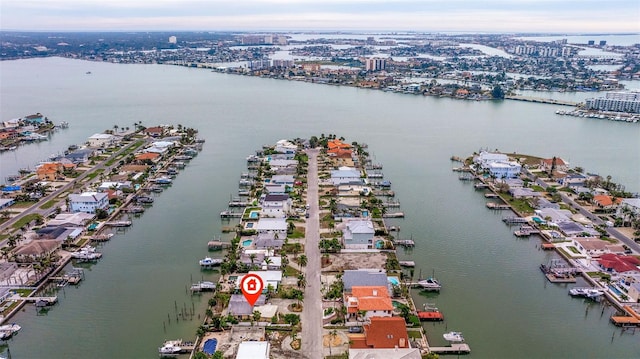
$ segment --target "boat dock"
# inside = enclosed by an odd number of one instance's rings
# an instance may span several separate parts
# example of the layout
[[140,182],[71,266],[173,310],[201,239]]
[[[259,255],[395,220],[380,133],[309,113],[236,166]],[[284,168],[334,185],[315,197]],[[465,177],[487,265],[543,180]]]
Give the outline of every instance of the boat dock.
[[429,352],[439,354],[468,354],[471,352],[469,344],[463,343],[452,343],[451,346],[439,347],[429,347]]
[[511,209],[511,206],[507,204],[502,204],[491,202],[487,202],[486,205],[487,208],[494,210],[507,210]]
[[222,249],[230,247],[230,243],[220,241],[212,240],[213,241],[209,241],[207,244],[209,250],[222,250]]
[[510,217],[505,217],[501,220],[507,224],[521,224],[528,223],[527,219],[525,218],[512,216]]
[[127,227],[132,225],[132,221],[128,221],[118,221],[106,222],[105,224],[106,226],[117,227]]
[[404,218],[404,212],[395,212],[391,213],[386,213],[381,216],[384,218]]
[[497,194],[493,193],[485,193],[485,198],[498,198],[499,196]]
[[247,207],[249,204],[249,202],[243,201],[230,201],[228,204],[229,207]]
[[415,267],[415,262],[413,261],[399,261],[399,265],[405,267]]
[[201,281],[191,285],[190,289],[192,293],[198,293],[208,291],[214,291],[216,288],[216,284],[212,282],[206,281]]
[[[484,189],[489,188],[489,185],[485,183],[476,183],[474,186],[475,189]],[[496,196],[497,198],[497,195]]]
[[407,240],[396,240],[393,242],[397,245],[407,247],[413,247],[415,246],[415,242],[413,240],[409,239]]
[[241,212],[223,211],[220,213],[220,217],[223,218],[240,218],[242,217],[242,213]]
[[538,234],[541,232],[533,227],[526,225],[522,225],[518,230],[514,231],[514,235],[518,237],[527,237],[531,235],[532,234]]

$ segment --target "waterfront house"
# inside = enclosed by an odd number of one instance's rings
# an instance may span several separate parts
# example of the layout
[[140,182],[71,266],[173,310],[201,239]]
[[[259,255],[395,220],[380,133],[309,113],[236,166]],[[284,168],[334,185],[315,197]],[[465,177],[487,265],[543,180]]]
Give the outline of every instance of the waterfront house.
[[277,234],[279,238],[286,238],[288,225],[285,218],[260,218],[254,227],[258,234],[266,233],[270,233]]
[[88,138],[88,142],[87,142],[89,147],[109,147],[117,143],[118,137],[111,134],[101,133],[96,133]]
[[389,287],[387,276],[385,271],[381,269],[359,269],[357,270],[345,270],[342,279],[344,286],[344,293],[351,294],[353,286],[385,286]]
[[482,168],[486,168],[489,163],[498,162],[507,162],[509,157],[505,154],[482,151],[477,155],[473,157],[473,162],[477,164]]
[[349,348],[349,359],[423,359],[419,348],[396,348],[380,349],[382,348],[374,349],[370,348],[366,349],[361,349]]
[[75,212],[96,213],[96,209],[101,209],[105,210],[109,207],[108,196],[106,193],[90,192],[86,192],[81,194],[72,194],[68,196],[69,202],[69,212]]
[[356,337],[350,338],[352,342],[351,347],[356,349],[371,348],[377,349],[384,348],[392,349],[397,348],[410,348],[406,326],[404,318],[398,317],[372,317],[369,324],[364,324],[364,337]]
[[84,229],[83,227],[67,226],[47,226],[37,230],[36,233],[40,239],[51,239],[60,241],[75,240],[83,233]]
[[14,252],[16,258],[16,262],[20,263],[31,262],[39,259],[44,258],[54,253],[61,247],[62,241],[56,240],[34,240],[27,244],[18,247]]
[[287,193],[287,187],[283,184],[265,184],[263,187],[266,193],[271,194],[282,195],[286,193]]
[[297,169],[298,161],[296,160],[282,159],[278,159],[270,158],[269,163],[270,169],[278,175],[292,175],[296,173]]
[[83,148],[74,151],[65,155],[65,158],[69,160],[74,164],[82,164],[89,161],[89,158],[93,156],[95,151],[96,150],[89,148]]
[[570,173],[558,180],[559,183],[564,187],[570,187],[568,188],[576,187],[580,187],[584,186],[587,179],[588,178],[584,175],[579,173]]
[[349,144],[343,142],[339,139],[332,139],[334,140],[330,140],[327,142],[327,146],[329,150],[336,149],[347,149],[347,150],[351,149],[352,146]]
[[360,171],[354,168],[350,167],[343,166],[338,168],[338,170],[333,170],[330,172],[331,176],[331,181],[334,186],[337,186],[345,184],[354,184],[358,185],[363,184],[363,180],[362,180]]
[[350,319],[359,319],[359,312],[364,312],[364,319],[369,319],[372,317],[390,317],[394,308],[386,286],[353,286],[350,295],[345,295],[345,301],[347,309],[347,314]]
[[549,208],[553,209],[558,210],[560,209],[560,205],[558,203],[554,203],[550,201],[543,197],[539,197],[532,201],[535,208],[538,209]]
[[285,185],[286,186],[292,187],[295,179],[293,175],[275,175],[265,181],[269,184]]
[[574,244],[577,249],[591,257],[598,257],[602,255],[607,253],[622,254],[624,253],[624,247],[620,245],[613,244],[607,241],[602,240],[598,238],[590,237],[576,237],[572,239]]
[[110,181],[106,182],[102,182],[100,186],[97,188],[98,192],[107,192],[107,191],[112,189],[121,190],[131,190],[133,189],[133,185],[131,181],[124,181],[120,182],[114,181]]
[[[566,172],[569,168],[569,163],[558,157],[555,157],[555,167],[554,171]],[[541,159],[540,164],[540,169],[543,171],[548,172],[550,171],[552,166],[553,166],[553,158],[548,158],[550,159]]]
[[261,205],[261,214],[265,217],[278,217],[285,218],[291,209],[292,201],[289,195],[283,194],[268,194],[262,198]]
[[284,237],[280,237],[276,238],[276,233],[259,233],[253,241],[253,245],[254,245],[256,249],[281,249],[284,243]]
[[528,198],[541,197],[543,196],[541,192],[537,192],[530,188],[520,188],[516,187],[514,188],[510,188],[508,192],[512,197],[517,198]]
[[164,128],[160,126],[157,126],[153,127],[149,127],[144,130],[143,131],[144,134],[148,136],[156,138],[158,137],[162,137],[164,133]]
[[240,254],[240,256],[239,261],[243,264],[250,267],[256,266],[257,267],[253,269],[256,269],[261,266],[262,263],[266,257],[265,252],[249,253],[244,252]]
[[59,162],[48,162],[42,164],[36,169],[36,173],[39,180],[44,181],[55,181],[61,178],[64,179],[64,176],[61,174],[65,171],[63,165]]
[[354,167],[353,154],[350,149],[334,148],[327,151],[328,156],[332,160],[333,164],[340,167],[344,166],[349,167]]
[[496,162],[487,163],[483,168],[488,171],[491,176],[495,178],[501,179],[506,178],[517,178],[520,174],[522,168],[520,164],[514,161],[502,161]]
[[287,159],[292,159],[297,151],[297,145],[294,144],[287,140],[283,139],[278,141],[277,142],[274,149],[275,152],[286,155]]
[[148,152],[152,153],[163,154],[172,148],[175,144],[174,142],[168,141],[157,141],[152,143],[150,147],[144,149],[144,152]]
[[[253,314],[253,306],[249,304],[243,294],[232,294],[229,302],[228,309],[228,313],[233,316],[237,317],[239,319],[249,319]],[[255,305],[264,305],[266,302],[266,296],[262,293],[254,304]]]
[[[263,292],[265,293],[267,292],[267,288],[270,284],[274,290],[277,290],[282,280],[282,271],[278,270],[267,270],[265,271],[249,271],[248,274],[254,274],[260,276],[263,281],[264,285]],[[244,276],[243,274],[239,274],[236,283],[236,288],[240,288],[239,285],[241,281]]]
[[135,155],[134,159],[136,163],[141,164],[150,164],[158,162],[161,157],[159,153],[150,152],[146,152],[144,153],[140,153]]
[[267,341],[244,341],[239,344],[236,359],[270,359],[270,343]]
[[85,226],[96,216],[88,213],[80,212],[75,213],[62,213],[58,214],[55,218],[49,220],[48,223],[49,226]]
[[640,271],[640,260],[634,256],[626,255],[611,254],[607,253],[609,254],[604,254],[598,259],[598,263],[601,269],[605,271],[610,273],[619,274],[628,272],[632,271],[636,272]]
[[373,239],[375,232],[373,224],[371,220],[365,220],[358,219],[349,221],[344,225],[343,234],[344,249],[369,249],[373,248]]

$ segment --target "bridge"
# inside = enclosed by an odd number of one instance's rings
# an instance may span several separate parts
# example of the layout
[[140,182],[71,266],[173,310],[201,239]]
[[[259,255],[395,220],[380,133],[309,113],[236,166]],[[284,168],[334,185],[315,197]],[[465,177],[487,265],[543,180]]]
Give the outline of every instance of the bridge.
[[504,99],[513,100],[540,103],[557,105],[577,107],[580,103],[568,101],[558,100],[547,98],[541,98],[525,96],[517,95],[506,95]]

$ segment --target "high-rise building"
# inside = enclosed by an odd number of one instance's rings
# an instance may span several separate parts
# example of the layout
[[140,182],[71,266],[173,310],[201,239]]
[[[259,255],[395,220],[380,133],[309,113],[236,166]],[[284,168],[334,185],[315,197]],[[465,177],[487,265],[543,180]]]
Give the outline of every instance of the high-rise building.
[[375,71],[384,70],[386,65],[386,61],[385,59],[377,58],[367,58],[365,61],[365,70],[368,71]]
[[586,107],[589,109],[593,109],[609,111],[640,113],[640,92],[636,91],[630,92],[615,92],[607,93],[606,98],[593,98],[585,100]]
[[606,40],[601,40],[599,43],[600,46],[605,46],[607,42]]
[[172,44],[176,44],[177,42],[177,37],[175,36],[170,36],[168,40],[168,42]]

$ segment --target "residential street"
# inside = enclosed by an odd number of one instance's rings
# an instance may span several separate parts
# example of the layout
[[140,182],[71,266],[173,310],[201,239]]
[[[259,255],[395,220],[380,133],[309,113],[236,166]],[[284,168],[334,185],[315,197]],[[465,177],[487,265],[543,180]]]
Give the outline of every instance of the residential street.
[[305,290],[304,306],[301,318],[302,324],[302,329],[301,336],[302,344],[301,351],[305,353],[309,359],[319,359],[323,357],[322,336],[322,300],[320,276],[321,269],[320,262],[321,254],[318,246],[319,240],[319,210],[318,187],[318,171],[317,160],[318,150],[314,149],[306,151],[309,157],[307,181],[308,183],[307,202],[310,206],[306,229],[306,234],[305,253],[308,260],[304,272],[307,284]]

